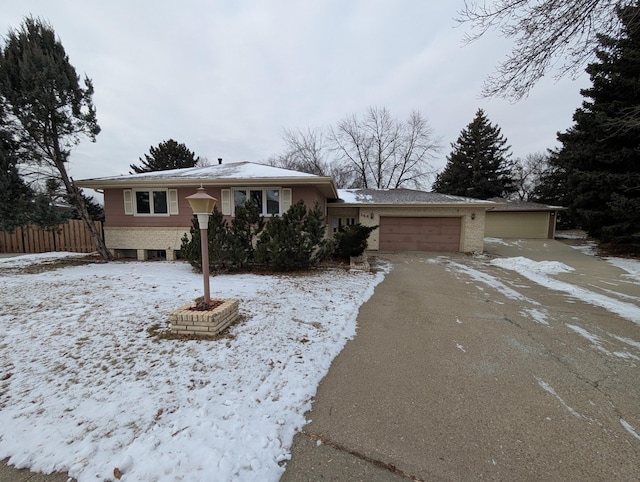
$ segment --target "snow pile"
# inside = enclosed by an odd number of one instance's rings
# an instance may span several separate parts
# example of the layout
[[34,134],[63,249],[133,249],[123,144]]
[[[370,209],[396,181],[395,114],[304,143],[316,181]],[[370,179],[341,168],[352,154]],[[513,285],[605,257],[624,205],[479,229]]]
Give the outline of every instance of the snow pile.
[[10,457],[9,464],[45,472],[64,470],[80,481],[112,480],[117,468],[123,481],[224,480],[276,481],[283,473],[293,436],[305,423],[304,414],[309,408],[319,382],[348,339],[355,335],[357,311],[385,275],[331,270],[303,276],[264,276],[250,275],[218,276],[211,279],[212,297],[240,297],[240,313],[246,318],[230,329],[230,336],[216,341],[161,340],[149,336],[146,330],[153,325],[165,325],[168,312],[200,295],[203,281],[187,264],[164,262],[95,264],[33,274],[12,274],[0,276],[0,328],[3,334],[0,355],[0,426],[0,459]]
[[537,262],[525,257],[513,257],[511,258],[497,258],[491,261],[491,264],[507,269],[519,272],[527,271],[526,272],[544,276],[549,275],[553,275],[566,272],[570,272],[574,270],[573,268],[557,261],[545,261]]
[[620,258],[608,257],[605,260],[615,266],[627,272],[629,274],[623,276],[632,280],[638,282],[640,281],[640,260]]

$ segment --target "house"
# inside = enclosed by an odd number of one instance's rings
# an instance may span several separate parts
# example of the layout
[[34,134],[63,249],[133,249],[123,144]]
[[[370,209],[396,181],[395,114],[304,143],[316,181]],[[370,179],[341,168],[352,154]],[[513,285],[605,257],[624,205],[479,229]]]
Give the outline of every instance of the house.
[[183,235],[188,232],[192,224],[192,212],[185,198],[194,193],[201,184],[206,188],[207,193],[218,200],[217,207],[228,220],[232,219],[236,208],[249,199],[253,200],[266,218],[284,213],[292,204],[302,200],[310,208],[317,202],[326,214],[330,233],[341,226],[358,222],[365,225],[380,225],[370,236],[369,247],[373,250],[426,250],[476,252],[483,249],[485,210],[496,205],[491,202],[405,189],[383,190],[337,190],[334,179],[250,162],[237,162],[200,167],[80,180],[75,183],[80,187],[93,189],[104,194],[105,223],[104,232],[106,245],[116,257],[125,258],[174,260],[178,255]]
[[566,209],[562,207],[523,201],[513,201],[500,198],[489,199],[497,204],[493,207],[489,207],[486,213],[485,237],[506,238],[547,239],[553,239],[555,235],[557,215],[558,211]]

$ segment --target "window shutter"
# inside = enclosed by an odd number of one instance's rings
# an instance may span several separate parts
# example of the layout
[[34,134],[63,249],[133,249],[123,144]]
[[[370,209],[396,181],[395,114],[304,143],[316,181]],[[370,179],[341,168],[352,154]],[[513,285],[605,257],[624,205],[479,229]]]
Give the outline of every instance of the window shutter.
[[288,211],[291,206],[292,202],[292,189],[290,188],[284,188],[282,189],[281,190],[281,195],[282,199],[281,204],[281,213],[286,213],[284,212]]
[[221,210],[223,215],[231,215],[231,190],[229,189],[222,189],[221,192]]
[[134,215],[132,190],[123,190],[124,200],[124,210],[126,215]]
[[178,193],[177,189],[169,189],[168,191],[169,205],[169,214],[172,215],[178,215],[179,213]]

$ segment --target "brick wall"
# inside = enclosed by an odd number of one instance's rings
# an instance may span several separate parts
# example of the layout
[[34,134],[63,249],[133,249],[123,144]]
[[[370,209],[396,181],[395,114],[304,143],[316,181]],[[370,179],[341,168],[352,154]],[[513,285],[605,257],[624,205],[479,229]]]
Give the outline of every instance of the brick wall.
[[112,253],[116,250],[138,250],[138,259],[145,259],[144,254],[146,250],[166,250],[167,260],[174,260],[174,251],[181,249],[181,237],[190,230],[188,228],[180,227],[104,227],[105,243]]

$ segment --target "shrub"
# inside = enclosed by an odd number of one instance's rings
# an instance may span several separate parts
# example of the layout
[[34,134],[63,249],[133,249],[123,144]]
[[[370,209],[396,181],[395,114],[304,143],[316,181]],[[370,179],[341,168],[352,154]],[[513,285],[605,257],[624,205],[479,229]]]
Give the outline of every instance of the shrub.
[[[209,261],[210,267],[216,269],[225,268],[228,262],[228,225],[221,212],[216,208],[209,218],[208,231],[208,241]],[[186,260],[198,271],[202,271],[201,258],[201,238],[198,220],[195,214],[192,219],[192,224],[189,235],[185,234],[181,239],[181,255]]]
[[256,261],[264,264],[277,271],[287,271],[307,268],[326,258],[331,251],[329,242],[325,238],[325,228],[323,213],[317,202],[313,209],[308,210],[301,200],[280,217],[275,215],[266,225],[257,243],[256,250]]
[[264,219],[260,214],[258,207],[255,203],[249,200],[242,206],[236,208],[234,217],[231,224],[231,228],[227,230],[227,235],[226,240],[228,249],[227,256],[230,267],[237,269],[245,268],[254,262],[255,252],[254,245],[264,228]]
[[360,256],[366,249],[368,245],[368,239],[372,231],[378,228],[378,226],[364,226],[358,223],[356,224],[341,227],[334,236],[335,247],[334,252],[335,256],[342,258],[348,258],[354,256]]

